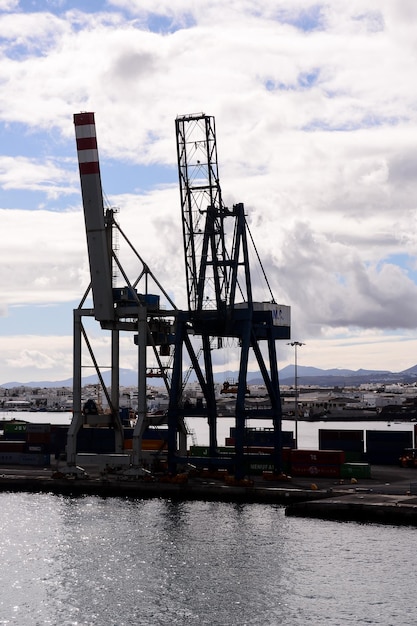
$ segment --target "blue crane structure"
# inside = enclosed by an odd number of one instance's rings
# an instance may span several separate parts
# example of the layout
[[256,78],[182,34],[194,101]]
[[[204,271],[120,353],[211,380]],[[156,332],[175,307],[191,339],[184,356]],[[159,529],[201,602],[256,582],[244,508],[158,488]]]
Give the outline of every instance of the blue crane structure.
[[[114,431],[114,452],[120,454],[124,452],[124,433],[119,406],[120,336],[122,332],[133,333],[138,347],[138,417],[133,434],[133,464],[137,466],[142,462],[141,442],[144,431],[150,425],[159,423],[161,418],[147,415],[146,386],[148,349],[152,349],[158,364],[158,369],[168,390],[169,382],[164,357],[169,356],[176,311],[175,305],[131,243],[116,221],[113,209],[104,207],[94,113],[88,112],[74,114],[74,121],[91,281],[90,285],[78,308],[74,310],[73,416],[68,434],[67,447],[67,462],[70,467],[76,465],[77,435],[84,426],[97,426],[106,427]],[[83,339],[96,371],[109,408],[107,412],[99,414],[89,412],[83,409],[82,400]],[[107,390],[102,377],[102,369],[95,356],[83,319],[91,317],[95,319],[103,330],[110,331],[111,338],[110,363],[105,366],[111,369],[111,395]],[[123,238],[128,249],[133,252],[139,271],[134,277],[129,277],[118,256],[113,237],[114,230]],[[90,290],[93,298],[93,308],[85,308],[85,301]],[[122,285],[116,286],[115,274],[121,275]],[[155,294],[147,292],[151,284],[159,291]],[[182,446],[185,447],[186,435],[183,428]],[[160,305],[164,297],[164,308]]]
[[[175,345],[168,415],[169,444],[168,449],[169,469],[174,472],[178,463],[185,460],[178,456],[176,449],[176,433],[184,415],[182,399],[182,369],[183,351],[187,350],[203,394],[209,429],[209,455],[202,462],[214,465],[228,464],[238,479],[245,475],[245,429],[247,420],[256,418],[272,420],[274,433],[274,451],[272,461],[276,471],[281,471],[281,408],[276,349],[276,340],[290,338],[290,310],[288,306],[277,304],[272,296],[269,302],[257,302],[253,300],[248,247],[248,230],[243,203],[238,203],[229,208],[224,205],[219,179],[215,125],[214,117],[203,114],[177,116],[176,123],[177,153],[188,302],[188,310],[179,313],[176,320]],[[217,338],[219,346],[224,339],[235,338],[240,346],[240,361],[235,408],[236,433],[234,454],[227,461],[219,456],[217,437],[218,408],[216,403],[212,356],[213,338]],[[256,360],[270,399],[270,406],[266,409],[251,410],[245,404],[249,358],[253,355]],[[192,339],[201,338],[202,366],[196,357]],[[263,342],[266,347],[266,356],[261,346]]]
[[[276,303],[269,289],[269,301],[255,301],[253,297],[249,257],[250,236],[243,203],[238,203],[229,208],[224,205],[219,179],[214,117],[203,114],[179,116],[175,121],[187,296],[187,309],[178,309],[116,222],[113,209],[104,209],[94,113],[74,114],[74,119],[91,280],[90,288],[74,313],[74,410],[67,443],[67,461],[69,466],[76,465],[77,433],[86,425],[100,425],[115,430],[115,453],[123,453],[123,429],[119,407],[119,345],[121,332],[133,333],[138,349],[138,416],[133,435],[132,465],[138,467],[143,463],[142,436],[147,426],[161,423],[161,418],[148,415],[146,405],[147,351],[153,349],[169,398],[167,413],[162,419],[168,427],[168,471],[174,475],[188,462],[186,418],[207,417],[209,429],[209,448],[207,458],[193,457],[193,463],[228,468],[238,480],[245,475],[245,430],[248,419],[272,419],[274,443],[271,461],[277,473],[281,471],[281,407],[276,348],[276,340],[290,339],[290,307]],[[231,338],[239,345],[240,359],[234,411],[236,437],[234,451],[226,457],[219,455],[217,436],[219,413],[216,397],[212,356],[213,344],[220,346]],[[110,408],[105,415],[88,415],[83,409],[81,396],[82,338],[86,344]],[[95,318],[102,329],[111,332],[111,395],[107,391],[83,323],[83,317]],[[256,360],[269,398],[269,406],[259,409],[250,408],[245,403],[249,362]],[[135,278],[129,278],[116,252],[113,237],[115,229],[134,252],[141,268]],[[184,401],[184,391],[190,370],[184,375],[185,362],[194,370],[204,400],[191,407]],[[114,267],[123,278],[122,286],[115,286]],[[91,288],[93,308],[85,308],[84,303]],[[151,281],[159,290],[158,295],[147,292]],[[168,304],[167,308],[159,306],[161,296]],[[160,358],[169,357],[169,367]]]

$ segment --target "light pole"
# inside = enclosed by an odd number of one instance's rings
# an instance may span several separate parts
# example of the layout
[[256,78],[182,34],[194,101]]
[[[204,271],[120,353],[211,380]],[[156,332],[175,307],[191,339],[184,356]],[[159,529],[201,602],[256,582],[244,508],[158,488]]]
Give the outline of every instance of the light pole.
[[297,348],[305,345],[304,343],[297,341],[286,344],[294,347],[295,358],[294,365],[295,363],[294,376],[294,409],[295,431],[295,442],[296,450],[298,447],[298,388],[297,365]]

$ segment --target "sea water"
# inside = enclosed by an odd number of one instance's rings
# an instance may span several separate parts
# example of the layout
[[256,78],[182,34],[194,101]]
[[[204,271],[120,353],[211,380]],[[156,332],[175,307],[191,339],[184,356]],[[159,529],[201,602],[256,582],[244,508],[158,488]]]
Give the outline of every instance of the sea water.
[[274,505],[217,503],[213,502],[177,502],[166,499],[140,499],[56,496],[51,494],[1,493],[0,498],[0,624],[24,626],[155,626],[182,625],[215,626],[274,625],[303,626],[414,625],[417,619],[415,596],[415,528],[286,518],[284,507]]
[[[333,522],[286,517],[284,508],[277,505],[239,504],[208,502],[177,502],[166,499],[142,499],[83,497],[67,497],[49,494],[0,493],[0,625],[13,624],[20,626],[149,626],[182,625],[215,626],[274,625],[303,626],[307,624],[408,626],[416,623],[414,546],[416,539],[415,528]],[[302,447],[317,447],[318,428],[339,426],[300,422],[297,426]],[[18,416],[31,421],[70,422],[70,414],[26,414]],[[383,428],[373,423],[344,424],[351,428]],[[410,429],[412,424],[385,424],[385,428]],[[226,437],[230,424],[219,420]]]

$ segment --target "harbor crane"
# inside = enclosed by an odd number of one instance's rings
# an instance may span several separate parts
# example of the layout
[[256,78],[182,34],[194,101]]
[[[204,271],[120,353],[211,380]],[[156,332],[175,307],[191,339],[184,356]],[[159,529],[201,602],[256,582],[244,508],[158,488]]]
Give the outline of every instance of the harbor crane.
[[[104,207],[94,113],[75,113],[74,121],[87,243],[91,283],[78,308],[74,310],[73,408],[73,418],[68,432],[67,451],[67,462],[70,467],[76,465],[77,437],[83,426],[108,427],[114,431],[114,453],[122,453],[124,446],[124,431],[119,408],[120,333],[124,331],[135,334],[135,342],[138,347],[138,416],[133,433],[133,466],[139,466],[142,461],[142,435],[149,425],[160,423],[162,417],[154,417],[147,414],[146,388],[147,368],[147,350],[152,348],[158,364],[158,370],[169,392],[169,381],[168,370],[162,359],[170,354],[175,318],[177,314],[175,305],[119,226],[113,209]],[[83,339],[109,405],[109,412],[100,414],[83,409],[81,396],[83,361]],[[95,356],[82,318],[93,318],[99,323],[102,330],[111,332],[111,344],[110,366],[111,372],[111,395],[109,395],[103,380],[101,368]],[[129,278],[118,256],[113,235],[115,231],[126,243],[126,247],[133,252],[140,269],[134,278]],[[85,301],[91,290],[94,308],[85,308]],[[121,274],[123,281],[121,287],[114,284],[116,274]],[[159,291],[155,294],[147,292],[151,283]],[[161,298],[165,298],[166,308],[161,307]],[[143,292],[138,291],[138,286],[143,286]]]
[[[225,338],[236,338],[240,347],[240,360],[236,399],[234,410],[236,426],[235,452],[229,464],[237,480],[245,475],[245,429],[247,420],[255,418],[272,420],[274,433],[273,464],[276,472],[281,471],[281,404],[277,365],[276,340],[290,338],[290,308],[275,302],[273,297],[267,302],[257,302],[253,300],[248,247],[248,230],[243,203],[238,203],[229,208],[223,202],[219,178],[215,124],[214,117],[202,114],[178,116],[175,122],[185,265],[188,301],[188,310],[178,314],[174,342],[175,347],[168,413],[168,449],[169,469],[174,472],[178,463],[184,460],[176,452],[176,433],[184,415],[182,396],[182,363],[184,350],[187,350],[203,394],[209,429],[209,458],[204,461],[214,465],[226,462],[219,458],[217,436],[218,409],[216,403],[212,356],[213,338],[217,338],[219,346]],[[249,409],[245,403],[249,359],[252,355],[256,360],[270,399],[270,408],[262,410]],[[191,339],[200,338],[203,366],[197,358]],[[266,357],[263,353],[262,342],[266,345]]]
[[[276,473],[281,471],[281,405],[275,340],[290,339],[290,307],[277,303],[271,293],[268,301],[255,301],[253,297],[249,258],[249,232],[243,202],[227,208],[223,202],[219,178],[214,117],[203,114],[179,116],[175,122],[187,296],[187,309],[179,311],[116,222],[113,208],[104,209],[94,113],[78,113],[74,118],[91,283],[78,308],[74,310],[74,411],[67,442],[67,461],[69,466],[76,465],[77,435],[84,426],[98,425],[113,428],[115,435],[114,453],[123,452],[123,428],[119,408],[119,372],[120,332],[134,333],[138,351],[138,416],[133,435],[132,465],[138,467],[143,463],[142,438],[145,428],[162,420],[146,413],[147,350],[153,348],[169,397],[168,411],[163,418],[168,426],[168,471],[174,475],[188,462],[186,417],[207,417],[209,429],[209,455],[203,459],[193,458],[193,463],[228,468],[238,480],[245,476],[245,431],[247,420],[254,418],[272,420],[274,437],[272,460]],[[236,432],[234,452],[226,458],[219,455],[217,437],[218,409],[216,400],[212,354],[214,342],[219,346],[230,338],[237,341],[241,353],[234,411]],[[92,415],[83,410],[81,392],[83,360],[83,338],[107,399],[109,412],[103,415]],[[84,317],[94,318],[101,328],[111,333],[111,396],[107,391],[83,322]],[[250,409],[246,404],[248,364],[254,359],[257,363],[271,403],[266,409]],[[142,267],[135,279],[129,278],[117,254],[113,239],[114,230],[121,235]],[[184,399],[184,391],[192,367],[202,391],[203,401],[191,407]],[[115,267],[124,280],[121,286],[114,285]],[[94,307],[85,309],[85,301],[91,290]],[[147,292],[151,281],[158,289],[158,294]],[[161,360],[161,356],[170,356],[169,369]],[[161,296],[169,304],[167,309],[160,307]],[[184,363],[188,360],[188,370],[184,376]]]

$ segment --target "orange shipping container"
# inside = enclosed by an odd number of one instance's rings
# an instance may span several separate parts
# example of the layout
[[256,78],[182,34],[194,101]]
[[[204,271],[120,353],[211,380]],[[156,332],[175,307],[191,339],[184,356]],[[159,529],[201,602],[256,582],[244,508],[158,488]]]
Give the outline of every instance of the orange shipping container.
[[167,448],[167,442],[163,440],[157,440],[159,439],[151,440],[152,439],[147,440],[143,439],[142,442],[142,450],[155,450],[153,451],[159,450],[157,451],[163,450]]

